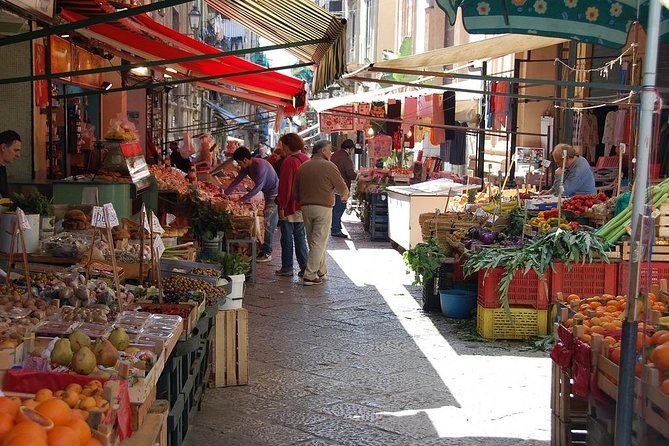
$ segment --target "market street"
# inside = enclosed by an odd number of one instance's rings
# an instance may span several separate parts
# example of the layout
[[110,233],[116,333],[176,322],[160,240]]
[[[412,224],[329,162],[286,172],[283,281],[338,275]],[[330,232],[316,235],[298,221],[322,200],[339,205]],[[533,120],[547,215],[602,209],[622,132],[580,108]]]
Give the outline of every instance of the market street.
[[527,343],[483,342],[468,339],[462,324],[438,314],[424,314],[417,301],[421,288],[412,287],[400,254],[387,243],[371,243],[361,224],[345,222],[352,240],[329,239],[328,278],[323,286],[303,287],[297,277],[278,277],[273,274],[280,263],[280,249],[275,239],[274,261],[258,266],[258,284],[247,289],[244,305],[249,311],[250,377],[248,386],[208,389],[187,441],[191,445],[217,444],[250,445],[545,445],[550,438],[550,360],[547,354],[527,351]]

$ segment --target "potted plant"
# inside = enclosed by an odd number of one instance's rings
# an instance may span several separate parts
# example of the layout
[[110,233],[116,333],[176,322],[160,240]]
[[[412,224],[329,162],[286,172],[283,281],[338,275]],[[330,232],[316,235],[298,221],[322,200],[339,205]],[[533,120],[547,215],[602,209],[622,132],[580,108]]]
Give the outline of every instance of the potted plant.
[[241,308],[243,298],[245,291],[245,284],[246,274],[249,270],[251,265],[251,259],[247,256],[234,253],[220,252],[215,254],[209,253],[204,253],[199,257],[202,262],[219,264],[223,267],[223,271],[231,285],[231,290],[224,304],[219,306],[219,309],[232,309]]
[[198,200],[193,200],[193,211],[190,218],[192,231],[193,235],[202,240],[204,250],[219,252],[221,249],[221,244],[222,234],[228,229],[230,222],[230,213],[222,209],[215,207],[209,202]]
[[[8,252],[10,248],[15,217],[14,211],[21,207],[32,229],[24,231],[24,236],[26,247],[26,252],[31,253],[37,251],[39,246],[41,219],[46,219],[45,227],[54,228],[51,219],[53,216],[53,207],[49,199],[44,195],[36,191],[23,195],[25,194],[13,194],[8,209],[12,212],[2,214],[0,224],[2,230],[2,234],[0,238],[0,247],[3,252]],[[19,242],[15,249],[16,252],[23,252]]]

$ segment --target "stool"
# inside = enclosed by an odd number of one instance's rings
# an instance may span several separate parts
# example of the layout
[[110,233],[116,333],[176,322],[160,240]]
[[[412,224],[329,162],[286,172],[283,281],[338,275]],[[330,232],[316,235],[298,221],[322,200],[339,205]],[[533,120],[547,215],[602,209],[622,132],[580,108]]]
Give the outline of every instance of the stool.
[[230,246],[234,244],[251,244],[251,275],[252,283],[255,284],[256,282],[256,239],[232,239],[230,240],[226,240],[226,252],[230,254]]

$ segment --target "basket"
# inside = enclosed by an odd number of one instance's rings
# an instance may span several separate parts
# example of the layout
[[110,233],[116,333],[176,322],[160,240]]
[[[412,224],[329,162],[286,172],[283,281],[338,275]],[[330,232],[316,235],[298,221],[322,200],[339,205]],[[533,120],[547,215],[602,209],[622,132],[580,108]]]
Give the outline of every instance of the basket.
[[617,295],[618,291],[618,264],[597,263],[585,264],[573,264],[571,269],[568,269],[566,265],[558,262],[551,273],[551,278],[552,296],[561,291],[564,295],[576,294],[582,297],[591,297],[603,294]]
[[[661,279],[669,279],[669,262],[642,262],[640,265],[640,286],[644,288],[646,287],[647,274],[650,273],[650,284],[659,284]],[[618,290],[620,294],[626,294],[628,289],[628,279],[629,263],[625,262],[619,263],[618,284]]]
[[[525,276],[522,271],[518,269],[509,287],[508,298],[509,305],[514,306],[522,305],[531,307],[538,310],[547,310],[549,302],[550,280],[550,274],[544,274],[546,282],[542,281],[536,273],[531,269]],[[478,305],[484,308],[500,308],[501,304],[499,297],[498,285],[505,270],[501,267],[490,270],[480,270],[478,277]]]
[[547,335],[548,315],[548,310],[537,310],[529,308],[518,307],[510,309],[512,316],[512,320],[509,319],[504,309],[498,308],[485,308],[478,304],[477,311],[477,330],[480,336],[486,339],[493,340],[524,340],[534,336]]

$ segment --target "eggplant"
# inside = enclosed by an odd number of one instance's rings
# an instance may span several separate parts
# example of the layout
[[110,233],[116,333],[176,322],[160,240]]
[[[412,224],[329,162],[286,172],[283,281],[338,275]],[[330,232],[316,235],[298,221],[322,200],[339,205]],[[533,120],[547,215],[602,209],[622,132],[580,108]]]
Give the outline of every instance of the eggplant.
[[480,238],[481,243],[484,245],[491,245],[496,242],[495,241],[495,235],[491,232],[487,232],[483,234],[482,234]]

